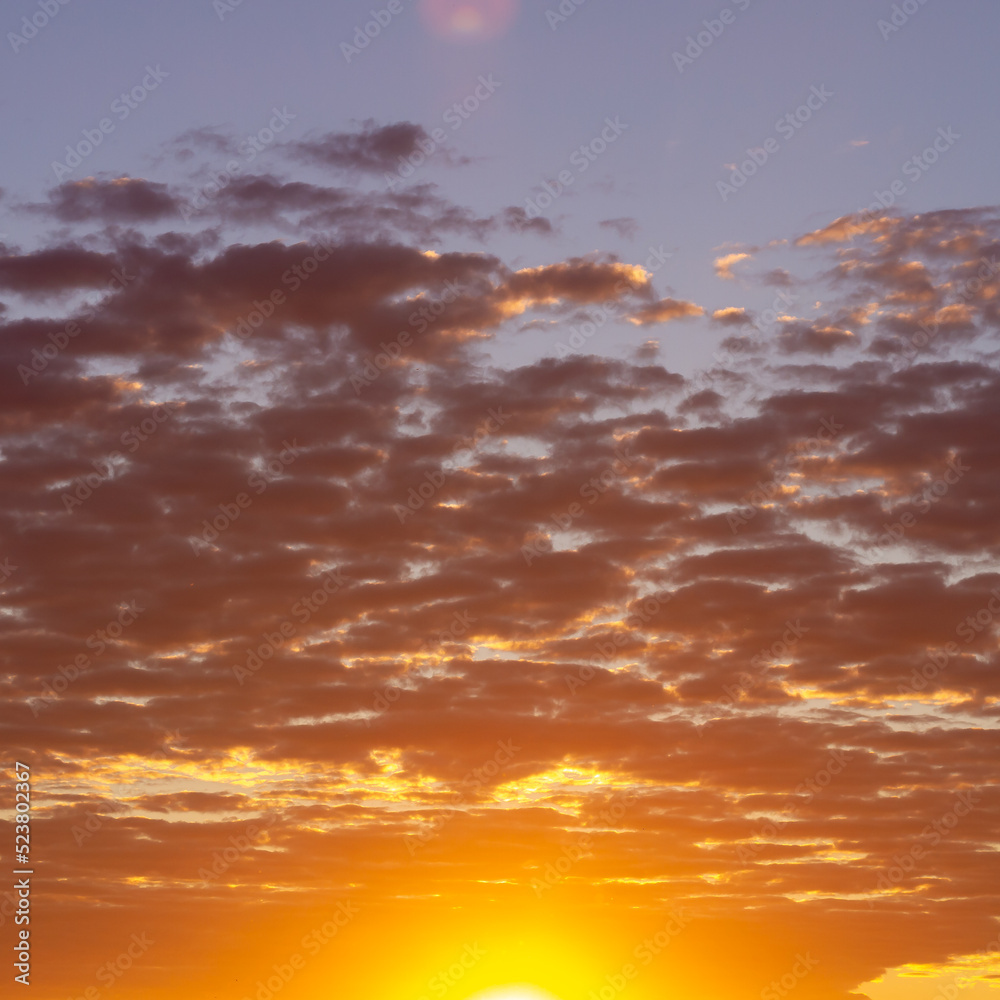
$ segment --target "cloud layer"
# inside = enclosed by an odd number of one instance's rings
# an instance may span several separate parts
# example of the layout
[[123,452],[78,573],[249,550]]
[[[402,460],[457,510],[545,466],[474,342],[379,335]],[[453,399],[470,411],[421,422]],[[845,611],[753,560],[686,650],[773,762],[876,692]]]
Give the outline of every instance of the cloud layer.
[[[52,944],[41,944],[52,996],[81,995],[80,972],[114,957],[140,922],[158,943],[130,981],[138,995],[163,995],[238,953],[241,932],[281,959],[287,914],[308,929],[334,899],[355,898],[366,912],[345,931],[367,955],[384,929],[410,921],[419,898],[440,928],[452,919],[435,899],[523,914],[621,912],[633,923],[674,905],[697,914],[685,954],[671,959],[674,982],[701,983],[705,994],[755,997],[809,948],[822,960],[796,987],[800,997],[842,997],[887,968],[979,953],[994,932],[995,892],[982,871],[996,838],[1000,507],[997,212],[985,209],[840,220],[797,239],[796,259],[821,308],[762,328],[740,304],[713,311],[660,293],[645,268],[600,255],[514,269],[473,243],[511,226],[509,213],[478,219],[425,184],[390,195],[243,172],[213,195],[135,178],[67,182],[27,211],[60,227],[46,244],[0,257],[2,380],[3,721],[10,745],[31,751],[46,872],[38,880]],[[643,326],[681,319],[701,336],[731,333],[711,371],[680,375],[657,356],[634,362],[586,353],[502,367],[487,354],[530,318],[559,323],[597,308]],[[300,142],[289,154],[345,171],[377,171],[420,138],[411,125]],[[765,250],[716,260],[719,277],[777,284]],[[219,873],[212,855],[251,824],[259,830]],[[551,866],[590,829],[591,848],[565,872]],[[382,982],[371,967],[346,969],[347,984]],[[724,945],[740,970],[705,968]],[[206,988],[250,989],[210,972]],[[197,231],[178,224],[201,196]],[[615,935],[598,944],[613,967]],[[195,898],[203,928],[185,922]]]

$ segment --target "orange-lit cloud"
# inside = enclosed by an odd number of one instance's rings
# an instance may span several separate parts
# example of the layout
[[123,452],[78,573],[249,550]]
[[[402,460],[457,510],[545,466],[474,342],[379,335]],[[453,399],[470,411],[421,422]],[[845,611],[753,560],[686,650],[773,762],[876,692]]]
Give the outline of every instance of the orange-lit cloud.
[[734,252],[716,258],[714,265],[716,273],[719,277],[728,280],[736,280],[732,268],[736,263],[750,259],[752,255],[748,253]]
[[[413,1000],[450,981],[455,999],[516,982],[578,1000],[624,976],[637,999],[677,995],[756,1000],[792,977],[795,1000],[843,1000],[882,976],[959,976],[977,989],[994,982],[995,892],[982,870],[996,843],[1000,501],[1000,378],[993,353],[1000,275],[992,269],[1000,225],[992,210],[936,213],[865,227],[845,268],[843,219],[800,240],[784,262],[800,261],[824,315],[783,318],[753,359],[683,374],[648,352],[636,359],[586,354],[483,363],[483,345],[501,345],[534,318],[557,324],[598,305],[644,325],[686,317],[706,340],[754,314],[739,304],[713,312],[661,294],[643,267],[595,255],[514,267],[479,243],[504,230],[503,214],[479,218],[428,188],[377,199],[354,187],[248,175],[204,205],[204,228],[183,236],[172,228],[194,192],[136,178],[62,186],[28,209],[60,223],[47,243],[0,257],[1,338],[3,722],[12,748],[31,757],[40,870],[35,882],[40,1000],[112,991],[137,998],[251,996],[287,967],[281,1000],[328,994]],[[381,148],[364,125],[357,140],[323,143],[334,171],[355,172]],[[153,941],[110,986],[99,976],[137,934]],[[722,277],[747,253],[717,260]]]

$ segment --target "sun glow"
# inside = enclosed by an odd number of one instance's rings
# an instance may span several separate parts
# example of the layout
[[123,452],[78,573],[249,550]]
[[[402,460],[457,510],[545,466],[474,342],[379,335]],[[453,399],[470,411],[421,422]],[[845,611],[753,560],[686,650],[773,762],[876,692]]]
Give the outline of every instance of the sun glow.
[[422,0],[420,11],[425,22],[436,35],[454,41],[479,41],[503,35],[510,26],[517,12],[518,0]]
[[[582,928],[573,906],[545,906],[545,913],[503,902],[504,898],[513,900],[518,888],[486,873],[476,894],[478,899],[459,909],[433,903],[418,929],[409,920],[398,925],[399,935],[406,935],[399,949],[398,959],[382,984],[373,984],[372,995],[384,996],[389,1000],[411,1000],[440,996],[442,986],[453,990],[448,1000],[585,1000],[589,992],[617,962],[618,944],[595,935],[589,921]],[[389,926],[387,933],[397,938],[395,927]],[[638,991],[634,1000],[647,1000]]]
[[553,994],[534,986],[523,984],[510,984],[485,990],[474,995],[470,1000],[556,1000]]

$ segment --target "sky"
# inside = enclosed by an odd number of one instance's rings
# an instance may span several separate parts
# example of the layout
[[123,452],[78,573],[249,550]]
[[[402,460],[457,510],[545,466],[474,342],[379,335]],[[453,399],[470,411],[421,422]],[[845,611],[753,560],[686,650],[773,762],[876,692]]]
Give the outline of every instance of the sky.
[[1000,974],[997,618],[1000,613],[1000,210],[996,193],[995,3],[805,3],[564,0],[179,1],[168,5],[14,0],[1,14],[0,109],[5,139],[0,191],[0,722],[3,746],[0,933],[13,986],[40,1000],[314,1000],[332,995],[370,1000],[997,1000]]

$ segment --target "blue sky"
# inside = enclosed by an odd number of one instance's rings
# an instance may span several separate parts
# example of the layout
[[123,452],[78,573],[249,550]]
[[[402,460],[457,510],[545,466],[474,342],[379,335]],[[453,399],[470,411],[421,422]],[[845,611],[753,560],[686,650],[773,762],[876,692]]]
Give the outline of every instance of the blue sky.
[[[191,128],[208,125],[250,134],[266,124],[276,106],[297,116],[282,138],[349,128],[352,120],[409,121],[446,130],[448,148],[474,162],[458,168],[432,162],[413,178],[442,184],[452,198],[485,214],[525,200],[568,166],[574,150],[598,136],[610,116],[628,127],[546,214],[561,225],[553,240],[505,238],[490,247],[514,265],[601,250],[642,261],[653,245],[674,253],[657,284],[711,308],[731,304],[732,290],[714,277],[710,262],[724,247],[789,239],[868,204],[946,127],[961,137],[918,181],[907,181],[902,209],[914,212],[946,207],[988,205],[994,196],[998,140],[991,78],[1000,9],[985,0],[957,5],[928,0],[890,34],[877,23],[892,18],[893,5],[854,0],[838,3],[660,3],[587,0],[562,22],[546,17],[557,3],[523,3],[501,37],[473,42],[435,36],[414,0],[407,0],[368,47],[347,59],[342,50],[379,5],[291,0],[280,5],[248,0],[228,10],[204,0],[140,6],[110,0],[97,6],[71,1],[16,53],[9,39],[0,67],[4,132],[19,139],[5,149],[3,232],[28,240],[31,221],[8,212],[14,200],[37,198],[54,180],[51,163],[105,116],[118,94],[140,83],[149,64],[170,74],[71,176],[104,172],[169,180],[178,165],[156,160],[170,141]],[[716,185],[770,137],[778,149],[738,193],[724,201]],[[448,107],[473,93],[481,74],[498,82],[496,92],[456,130],[443,123]],[[816,86],[834,95],[787,140],[774,130],[777,122],[800,105]],[[681,72],[675,59],[706,26],[723,29]],[[38,13],[37,3],[20,2],[5,9],[3,30],[20,32],[21,19]],[[636,219],[635,235],[622,235],[598,223],[619,217]],[[684,324],[663,335],[683,355]],[[257,168],[279,168],[264,155]]]
[[[0,14],[0,727],[31,765],[40,860],[31,947],[37,1000],[97,999],[94,974],[121,959],[129,999],[421,1000],[471,945],[489,952],[445,1000],[489,1000],[505,982],[529,983],[565,1000],[663,1000],[967,1000],[998,984],[997,893],[983,869],[998,845],[1000,674],[1000,209],[997,204],[997,0],[697,0],[282,0],[9,0]],[[642,978],[624,980],[676,906],[696,921]],[[349,902],[361,913],[320,958],[306,945]],[[128,935],[149,934],[156,947],[133,964]],[[0,889],[0,927],[14,897]]]

